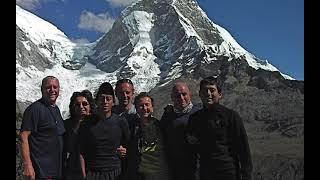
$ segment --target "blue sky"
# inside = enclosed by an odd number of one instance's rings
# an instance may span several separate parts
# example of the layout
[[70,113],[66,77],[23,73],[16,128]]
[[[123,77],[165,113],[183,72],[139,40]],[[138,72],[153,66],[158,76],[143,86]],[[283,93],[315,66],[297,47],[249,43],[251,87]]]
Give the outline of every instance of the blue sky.
[[[287,74],[296,79],[300,80],[304,80],[304,0],[221,0],[217,1],[213,0],[198,0],[199,5],[213,22],[225,28],[235,39],[242,47],[260,59],[267,60],[276,67],[283,73]],[[85,41],[93,42],[111,28],[112,24],[123,8],[135,0],[15,0],[17,4],[55,25],[71,39],[78,42]]]

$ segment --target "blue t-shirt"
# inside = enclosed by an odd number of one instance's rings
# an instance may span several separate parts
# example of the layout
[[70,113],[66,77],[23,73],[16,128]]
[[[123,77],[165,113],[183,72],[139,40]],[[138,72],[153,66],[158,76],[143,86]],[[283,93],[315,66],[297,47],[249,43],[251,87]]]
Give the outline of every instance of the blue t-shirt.
[[28,139],[29,146],[30,152],[30,156],[37,178],[56,177],[61,177],[62,173],[62,156],[63,140],[62,136],[65,131],[60,111],[57,106],[51,107],[44,99],[40,99],[33,103],[25,110],[21,126],[21,131],[32,131]]

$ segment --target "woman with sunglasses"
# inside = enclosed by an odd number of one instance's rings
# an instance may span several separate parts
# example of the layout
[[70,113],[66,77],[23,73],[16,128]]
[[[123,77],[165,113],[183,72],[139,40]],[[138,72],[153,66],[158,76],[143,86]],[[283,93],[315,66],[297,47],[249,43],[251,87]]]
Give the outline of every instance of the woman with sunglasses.
[[84,179],[82,170],[81,169],[81,165],[84,166],[84,161],[81,155],[80,158],[80,152],[78,132],[79,127],[82,122],[94,112],[95,106],[93,98],[91,92],[87,90],[84,90],[80,92],[74,92],[71,97],[69,107],[70,117],[64,121],[64,124],[66,131],[64,135],[64,154],[63,152],[64,164],[64,180],[80,180]]

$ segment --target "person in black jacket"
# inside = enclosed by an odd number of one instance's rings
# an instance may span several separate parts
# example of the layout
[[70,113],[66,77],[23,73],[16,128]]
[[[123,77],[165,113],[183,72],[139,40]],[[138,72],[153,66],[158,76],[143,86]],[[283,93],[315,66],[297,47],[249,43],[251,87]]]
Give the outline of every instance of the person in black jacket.
[[118,105],[115,105],[112,109],[113,112],[120,115],[120,116],[125,118],[128,123],[130,131],[130,138],[128,146],[124,148],[124,145],[120,145],[119,150],[127,149],[124,153],[127,155],[122,158],[122,164],[121,180],[137,180],[138,176],[136,166],[138,160],[137,157],[138,152],[135,146],[137,139],[135,129],[138,123],[136,111],[135,107],[133,103],[134,99],[134,85],[130,79],[121,79],[116,82],[115,90],[115,94],[118,100]]
[[84,90],[80,92],[74,92],[71,97],[69,107],[70,117],[64,121],[64,126],[66,130],[64,137],[64,152],[63,154],[64,170],[63,172],[65,180],[79,180],[84,179],[83,174],[84,174],[81,170],[81,164],[85,162],[82,156],[80,158],[80,152],[78,132],[79,127],[81,122],[86,119],[90,115],[91,115],[95,108],[95,104],[91,92],[87,90]]
[[222,98],[221,83],[217,77],[210,76],[201,80],[199,95],[203,104],[203,108],[190,116],[188,126],[187,140],[200,153],[200,174],[201,180],[250,180],[252,177],[252,164],[251,155],[246,132],[242,120],[237,112],[219,104],[219,100]]
[[196,111],[200,109],[199,106],[195,106],[191,101],[191,93],[188,86],[185,82],[176,82],[173,87],[171,91],[171,98],[173,105],[168,105],[166,106],[160,122],[161,126],[164,130],[165,134],[165,146],[167,146],[168,153],[169,159],[169,168],[172,174],[174,180],[192,180],[199,179],[197,171],[197,157],[195,153],[190,152],[191,149],[187,146],[185,139],[185,133],[188,121],[189,116]]
[[100,85],[96,96],[97,110],[97,115],[92,116],[81,124],[79,129],[80,145],[80,152],[85,161],[86,179],[89,180],[118,180],[121,172],[121,151],[119,154],[118,148],[121,144],[126,145],[130,136],[129,128],[126,120],[118,115],[112,112],[112,107],[115,100],[114,92],[111,83],[105,82]]

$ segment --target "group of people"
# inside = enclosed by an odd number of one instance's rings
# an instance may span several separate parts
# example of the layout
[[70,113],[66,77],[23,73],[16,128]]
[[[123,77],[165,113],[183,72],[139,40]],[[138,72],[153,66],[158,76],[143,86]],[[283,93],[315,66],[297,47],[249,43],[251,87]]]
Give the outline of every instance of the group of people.
[[[64,121],[56,102],[60,89],[59,80],[53,76],[47,76],[42,81],[41,87],[42,97],[27,107],[24,113],[20,131],[20,145],[23,164],[23,176],[27,179],[68,180],[202,180],[251,180],[252,162],[248,140],[243,123],[238,113],[218,103],[222,96],[221,84],[218,78],[211,76],[201,80],[199,94],[203,106],[195,106],[191,101],[191,92],[186,82],[176,82],[171,91],[171,99],[173,103],[165,106],[163,116],[159,120],[153,116],[154,100],[146,91],[135,95],[134,85],[130,79],[123,79],[116,81],[115,90],[109,82],[102,83],[98,89],[95,98],[89,90],[73,93],[70,99],[69,109],[70,117]],[[118,98],[118,105],[114,104]]]

